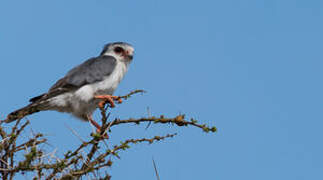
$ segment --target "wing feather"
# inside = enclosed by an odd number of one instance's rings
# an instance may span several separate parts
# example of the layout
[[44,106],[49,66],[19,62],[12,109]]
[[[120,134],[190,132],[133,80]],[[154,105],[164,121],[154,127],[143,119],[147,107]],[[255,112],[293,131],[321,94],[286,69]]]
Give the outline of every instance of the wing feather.
[[39,100],[44,100],[61,94],[67,92],[79,89],[81,87],[88,84],[92,84],[103,80],[105,76],[109,76],[114,70],[118,61],[114,57],[110,56],[100,56],[98,57],[92,58],[79,65],[72,69],[62,78],[55,83],[46,94],[41,95],[30,99],[30,102],[35,102]]

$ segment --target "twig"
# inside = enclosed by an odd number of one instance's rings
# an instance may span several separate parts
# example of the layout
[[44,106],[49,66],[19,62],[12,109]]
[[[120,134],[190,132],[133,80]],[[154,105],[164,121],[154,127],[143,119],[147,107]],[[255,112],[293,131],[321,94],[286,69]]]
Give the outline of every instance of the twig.
[[117,119],[112,123],[111,127],[116,125],[123,124],[132,123],[139,124],[142,122],[146,122],[163,123],[161,124],[168,123],[175,124],[178,126],[186,126],[191,125],[202,129],[203,131],[208,132],[216,132],[217,130],[217,128],[215,126],[211,127],[209,127],[205,124],[198,124],[196,120],[192,119],[189,121],[185,120],[185,115],[179,115],[173,118],[165,118],[162,114],[159,118],[153,117],[144,118],[134,119],[121,120]]
[[[64,125],[78,138],[81,142],[85,142],[84,141],[79,134],[66,124]],[[90,124],[91,124],[91,123],[90,122]]]

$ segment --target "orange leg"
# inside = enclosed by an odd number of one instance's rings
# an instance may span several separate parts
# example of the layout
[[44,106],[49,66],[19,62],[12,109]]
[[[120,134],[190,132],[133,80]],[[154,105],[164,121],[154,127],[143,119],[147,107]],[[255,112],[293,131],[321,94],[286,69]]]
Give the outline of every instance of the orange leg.
[[[96,130],[99,134],[101,131],[101,126],[95,121],[93,119],[91,115],[88,115],[87,117],[90,123],[96,127],[97,129]],[[109,139],[109,137],[107,133],[104,133],[104,137],[105,139]]]
[[122,99],[121,98],[117,96],[107,95],[98,95],[94,96],[94,98],[102,100],[99,103],[99,107],[102,108],[103,108],[105,103],[108,102],[111,106],[111,108],[115,107],[115,105],[114,101],[117,101],[119,104],[122,103]]

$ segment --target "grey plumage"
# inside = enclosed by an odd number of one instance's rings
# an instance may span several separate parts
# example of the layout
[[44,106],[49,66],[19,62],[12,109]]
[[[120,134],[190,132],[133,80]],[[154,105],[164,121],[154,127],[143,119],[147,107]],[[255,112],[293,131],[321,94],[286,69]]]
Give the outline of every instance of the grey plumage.
[[[114,57],[110,56],[98,56],[100,57],[90,59],[78,66],[69,71],[65,77],[66,79],[66,84],[69,84],[75,86],[80,87],[87,84],[91,84],[100,81],[102,81],[105,76],[109,76],[113,71],[115,68],[116,64],[116,60]],[[52,89],[56,89],[55,84]]]
[[117,61],[114,57],[102,55],[98,57],[92,58],[77,66],[70,70],[64,77],[59,80],[50,88],[49,92],[33,98],[28,101],[35,102],[40,100],[44,100],[64,93],[78,89],[83,86],[89,84],[95,83],[104,79],[104,77],[108,76],[112,73],[116,66]]
[[[30,106],[35,109],[44,110],[56,110],[62,112],[74,112],[72,105],[70,104],[64,107],[55,106],[53,103],[49,104],[51,99],[70,92],[75,92],[82,87],[86,85],[93,84],[104,80],[104,78],[109,76],[115,69],[117,61],[114,57],[107,55],[101,55],[97,57],[92,58],[77,66],[70,70],[64,77],[59,80],[49,89],[48,93],[30,99],[31,105],[28,106],[30,110]],[[74,115],[81,119],[86,120],[87,116],[86,115],[92,112],[97,101],[93,100],[88,104],[92,104],[88,107],[84,107],[80,105],[81,113],[74,113]],[[105,92],[108,94],[112,94],[113,92]],[[21,110],[13,113],[18,114],[17,112],[21,112]],[[85,104],[87,102],[82,102]]]
[[131,45],[121,42],[106,44],[100,55],[100,56],[92,58],[77,66],[70,70],[64,77],[59,80],[50,88],[48,92],[36,97],[30,99],[30,104],[25,107],[13,112],[9,114],[5,122],[11,122],[17,119],[33,113],[44,110],[53,110],[71,113],[75,116],[86,121],[87,116],[92,114],[97,106],[97,101],[94,96],[102,93],[111,95],[114,91],[126,72],[129,64],[131,62],[134,50]]

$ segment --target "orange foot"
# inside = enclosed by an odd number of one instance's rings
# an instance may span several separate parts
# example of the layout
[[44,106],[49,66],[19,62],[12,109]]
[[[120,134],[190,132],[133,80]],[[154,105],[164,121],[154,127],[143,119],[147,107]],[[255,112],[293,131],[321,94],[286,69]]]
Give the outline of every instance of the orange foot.
[[105,103],[108,102],[111,106],[111,108],[115,107],[115,105],[114,100],[118,102],[119,104],[122,103],[122,99],[121,98],[117,96],[107,95],[97,95],[95,96],[94,97],[94,98],[99,99],[101,100],[98,105],[99,105],[100,108],[103,108]]
[[[101,133],[101,127],[97,122],[93,120],[92,116],[88,115],[87,117],[90,123],[96,127],[97,129],[95,130],[99,133]],[[109,139],[109,137],[107,133],[104,133],[103,136],[105,139]]]

